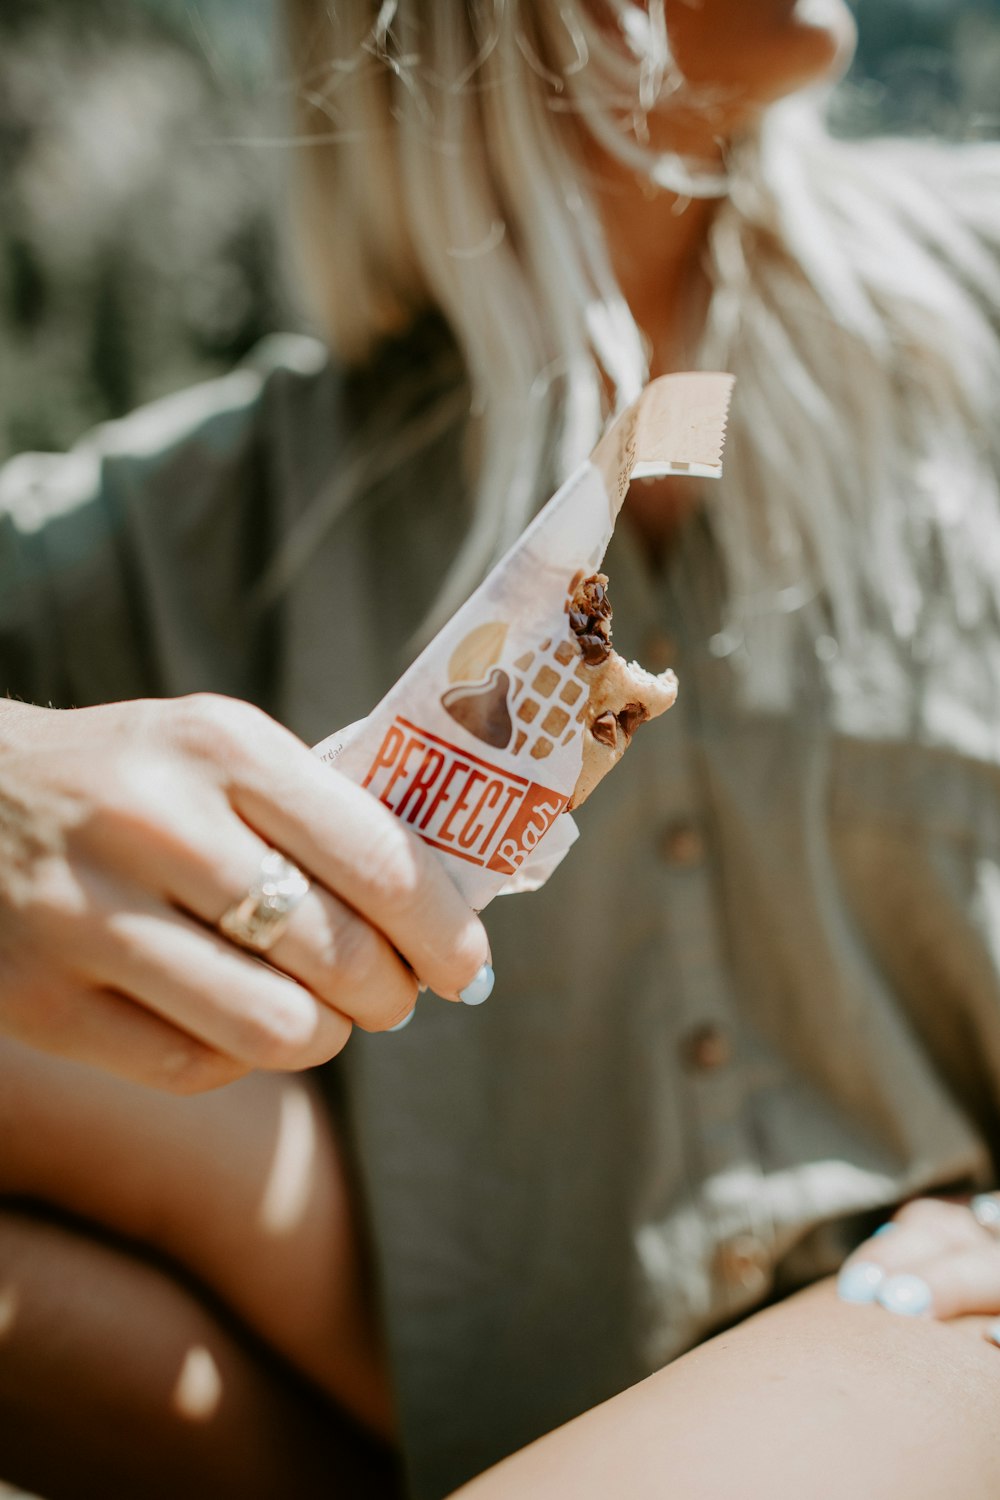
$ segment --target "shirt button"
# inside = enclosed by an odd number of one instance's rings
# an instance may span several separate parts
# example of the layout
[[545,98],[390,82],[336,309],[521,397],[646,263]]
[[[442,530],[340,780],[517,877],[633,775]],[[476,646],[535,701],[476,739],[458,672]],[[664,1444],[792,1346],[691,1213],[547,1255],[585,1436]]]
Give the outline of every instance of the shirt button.
[[761,1291],[767,1283],[770,1257],[766,1245],[754,1235],[745,1232],[718,1246],[714,1259],[714,1267],[720,1278],[727,1283],[744,1291]]
[[694,1027],[683,1040],[681,1048],[684,1062],[693,1071],[710,1072],[728,1065],[732,1057],[732,1046],[727,1033],[718,1024],[707,1022]]
[[677,652],[675,639],[662,630],[652,630],[645,637],[642,647],[642,665],[650,672],[658,674],[675,664]]
[[676,867],[688,868],[701,864],[704,860],[706,851],[704,837],[695,824],[685,820],[677,820],[667,826],[663,833],[661,841],[661,855],[665,862]]

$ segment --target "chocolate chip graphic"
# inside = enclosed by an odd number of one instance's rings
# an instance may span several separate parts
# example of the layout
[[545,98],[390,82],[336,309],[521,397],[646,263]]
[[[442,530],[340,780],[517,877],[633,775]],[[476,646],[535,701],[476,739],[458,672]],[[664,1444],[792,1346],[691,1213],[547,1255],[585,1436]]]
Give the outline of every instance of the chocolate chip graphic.
[[484,682],[474,685],[461,684],[448,690],[442,697],[441,702],[447,713],[469,733],[486,744],[499,749],[506,748],[512,736],[513,728],[507,702],[510,683],[507,673],[497,666]]

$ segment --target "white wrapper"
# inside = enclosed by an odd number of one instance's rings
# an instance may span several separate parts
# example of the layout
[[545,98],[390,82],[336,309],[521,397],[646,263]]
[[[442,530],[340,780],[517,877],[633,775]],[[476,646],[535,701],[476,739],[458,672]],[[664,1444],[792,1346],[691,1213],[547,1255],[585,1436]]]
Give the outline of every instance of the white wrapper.
[[669,375],[651,383],[601,440],[590,459],[571,475],[462,608],[454,615],[367,718],[331,736],[315,747],[320,757],[369,790],[433,848],[472,907],[480,911],[499,893],[537,888],[548,878],[578,835],[566,809],[581,771],[587,669],[567,624],[567,595],[575,577],[598,570],[631,478],[677,473],[718,478],[732,381],[726,374]]

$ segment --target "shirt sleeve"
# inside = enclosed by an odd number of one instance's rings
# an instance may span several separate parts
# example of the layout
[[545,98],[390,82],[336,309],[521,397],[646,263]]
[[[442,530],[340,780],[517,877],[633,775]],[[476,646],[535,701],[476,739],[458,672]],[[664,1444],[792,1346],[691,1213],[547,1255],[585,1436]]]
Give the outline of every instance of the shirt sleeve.
[[272,549],[281,509],[280,476],[275,469],[283,447],[277,427],[289,405],[289,388],[316,381],[326,361],[322,349],[308,339],[267,340],[246,365],[221,379],[182,392],[94,430],[66,455],[20,455],[0,470],[0,692],[63,708],[148,695],[167,696],[198,690],[220,691],[259,700],[266,695],[268,632],[252,588]]

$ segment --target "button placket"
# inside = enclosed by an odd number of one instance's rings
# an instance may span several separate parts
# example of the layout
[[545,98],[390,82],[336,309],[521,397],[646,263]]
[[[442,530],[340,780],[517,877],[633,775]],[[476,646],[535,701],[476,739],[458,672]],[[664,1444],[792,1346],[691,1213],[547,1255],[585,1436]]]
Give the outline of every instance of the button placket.
[[665,1087],[679,1090],[679,1126],[695,1144],[682,1152],[691,1160],[687,1184],[674,1182],[674,1190],[693,1194],[704,1230],[704,1271],[713,1286],[714,1314],[725,1316],[753,1305],[768,1284],[774,1232],[755,1186],[760,1174],[744,1108],[744,1082],[734,1041],[738,1031],[715,907],[717,896],[706,820],[705,795],[697,761],[698,665],[690,638],[709,641],[708,615],[718,601],[699,597],[707,587],[701,538],[680,548],[667,580],[653,581],[628,530],[619,526],[609,563],[612,596],[627,602],[616,625],[616,646],[625,656],[635,652],[649,671],[677,671],[680,689],[676,705],[633,746],[631,773],[642,781],[650,839],[655,842],[649,876],[661,894],[661,967],[669,985],[670,1022],[663,1032],[675,1054],[664,1066]]
[[686,1095],[685,1114],[697,1139],[696,1155],[703,1186],[699,1192],[706,1220],[706,1247],[720,1308],[729,1312],[753,1304],[769,1286],[774,1231],[753,1184],[761,1179],[752,1139],[743,1107],[743,1081],[736,1049],[735,1011],[716,906],[718,895],[711,859],[696,741],[697,706],[695,673],[684,669],[684,634],[680,618],[665,622],[661,637],[670,643],[681,686],[677,702],[670,712],[670,745],[661,745],[656,784],[657,834],[663,896],[663,937],[664,971],[672,976],[670,1004],[676,1008],[679,1073]]

